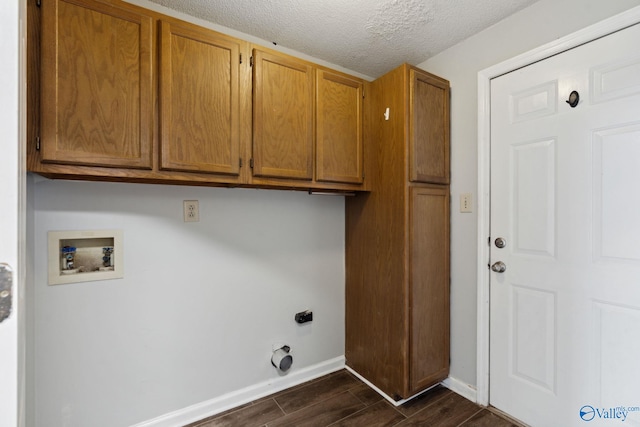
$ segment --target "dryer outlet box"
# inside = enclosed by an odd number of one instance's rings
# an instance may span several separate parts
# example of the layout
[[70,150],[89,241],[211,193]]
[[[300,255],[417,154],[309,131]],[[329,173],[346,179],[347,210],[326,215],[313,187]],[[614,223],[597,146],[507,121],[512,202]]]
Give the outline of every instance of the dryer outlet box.
[[313,319],[313,312],[309,310],[305,310],[307,311],[300,312],[296,314],[295,315],[295,321],[300,324],[308,322],[311,322]]

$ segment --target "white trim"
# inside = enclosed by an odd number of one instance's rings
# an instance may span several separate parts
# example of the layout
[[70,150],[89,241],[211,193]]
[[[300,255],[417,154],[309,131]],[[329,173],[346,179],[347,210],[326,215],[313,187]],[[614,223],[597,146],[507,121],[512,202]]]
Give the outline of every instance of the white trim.
[[473,402],[477,402],[477,390],[475,386],[466,383],[458,379],[451,377],[447,377],[442,383],[443,386],[463,397]]
[[395,406],[400,406],[407,402],[439,385],[440,383],[435,384],[432,386],[423,390],[418,393],[413,395],[406,399],[397,400],[397,401],[392,398],[380,389],[357,372],[349,366],[345,366],[345,369],[352,373],[355,376],[379,394],[389,402]]
[[26,163],[27,165],[27,157],[27,85],[27,2],[19,1],[19,36],[20,40],[18,69],[19,75],[19,131],[18,210],[18,278],[16,282],[16,288],[20,287],[18,301],[18,368],[17,372],[18,382],[18,427],[23,427],[27,425],[27,370],[32,368],[27,364],[27,351],[26,347],[27,337],[26,293],[27,279],[27,177]]
[[490,123],[487,119],[490,117],[490,80],[480,72],[478,76],[478,184],[477,192],[478,196],[478,210],[477,243],[478,247],[477,274],[478,281],[477,298],[477,380],[476,402],[483,406],[488,406],[489,400],[489,302],[490,295],[489,288],[489,272],[488,268],[489,256],[489,245],[488,240],[490,233]]
[[490,287],[489,272],[486,266],[489,262],[490,250],[487,240],[490,232],[490,83],[491,79],[576,47],[625,28],[640,23],[640,5],[567,36],[478,72],[478,254],[477,347],[477,403],[486,407],[489,403],[489,333],[490,327],[489,318],[490,310],[489,303]]
[[339,370],[345,368],[345,357],[341,356],[300,370],[292,372],[283,377],[275,378],[238,390],[231,392],[210,400],[193,405],[158,417],[153,419],[136,424],[131,427],[173,427],[177,425],[186,425],[269,395]]

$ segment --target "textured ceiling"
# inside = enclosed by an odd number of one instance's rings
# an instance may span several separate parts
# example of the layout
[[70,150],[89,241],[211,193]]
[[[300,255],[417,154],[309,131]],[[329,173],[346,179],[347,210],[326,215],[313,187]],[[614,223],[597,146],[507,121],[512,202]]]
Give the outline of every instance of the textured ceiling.
[[511,14],[535,2],[537,0],[150,0],[155,3],[277,44],[366,75],[375,78],[405,62],[415,65],[501,20]]

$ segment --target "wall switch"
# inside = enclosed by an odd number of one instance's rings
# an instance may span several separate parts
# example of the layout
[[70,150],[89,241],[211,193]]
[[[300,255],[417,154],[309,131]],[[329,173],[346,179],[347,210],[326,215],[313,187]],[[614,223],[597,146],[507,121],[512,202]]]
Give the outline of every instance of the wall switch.
[[472,194],[470,193],[464,193],[460,194],[460,212],[463,213],[471,213],[472,211]]
[[199,204],[198,200],[184,200],[183,203],[184,218],[184,222],[199,222],[200,217],[199,214]]

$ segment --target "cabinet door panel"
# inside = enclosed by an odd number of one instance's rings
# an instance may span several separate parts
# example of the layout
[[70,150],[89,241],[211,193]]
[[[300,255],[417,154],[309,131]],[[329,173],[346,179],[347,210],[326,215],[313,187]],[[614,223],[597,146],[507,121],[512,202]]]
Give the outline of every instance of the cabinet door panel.
[[141,15],[138,11],[115,7],[95,2],[76,0],[51,0],[42,3],[43,32],[42,37],[42,113],[41,132],[43,161],[61,163],[138,168],[151,168],[153,135],[152,17]]
[[161,149],[161,168],[166,169],[239,175],[239,61],[240,49],[239,42],[221,37],[210,31],[194,27],[187,27],[161,22],[160,95]]
[[254,164],[253,175],[257,176],[311,180],[313,176],[313,165],[314,105],[313,86],[314,82],[313,69],[311,65],[255,49],[254,54],[254,124],[254,137],[253,148]]
[[412,69],[410,75],[410,180],[416,182],[424,182],[448,184],[450,179],[449,162],[449,88],[447,83]]
[[363,146],[362,127],[362,97],[363,83],[359,81],[321,70],[317,71],[317,102],[316,173],[318,181],[353,183],[362,183],[363,178],[362,167]]
[[449,201],[449,187],[412,187],[411,191],[410,210],[410,313],[411,318],[410,345],[410,388],[415,392],[423,389],[443,379],[448,375],[449,359]]

